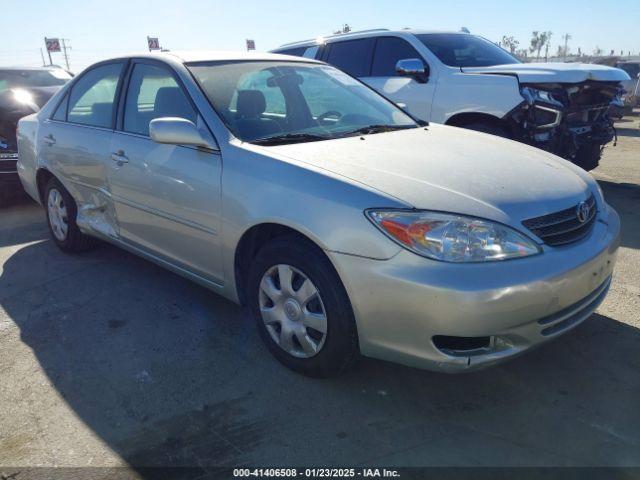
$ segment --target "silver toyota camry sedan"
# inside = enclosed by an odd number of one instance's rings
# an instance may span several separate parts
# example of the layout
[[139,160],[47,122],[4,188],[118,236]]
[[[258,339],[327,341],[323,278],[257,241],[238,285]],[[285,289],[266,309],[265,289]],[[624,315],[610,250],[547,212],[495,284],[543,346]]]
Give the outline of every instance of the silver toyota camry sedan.
[[534,148],[478,132],[421,123],[352,77],[321,62],[279,55],[194,52],[129,56],[96,63],[72,80],[38,113],[19,121],[19,174],[27,192],[45,207],[52,238],[63,252],[80,252],[101,238],[155,262],[249,308],[268,349],[284,365],[310,376],[329,376],[343,371],[358,354],[440,371],[465,371],[499,362],[563,334],[590,316],[607,294],[619,244],[619,219],[591,176],[569,162]]

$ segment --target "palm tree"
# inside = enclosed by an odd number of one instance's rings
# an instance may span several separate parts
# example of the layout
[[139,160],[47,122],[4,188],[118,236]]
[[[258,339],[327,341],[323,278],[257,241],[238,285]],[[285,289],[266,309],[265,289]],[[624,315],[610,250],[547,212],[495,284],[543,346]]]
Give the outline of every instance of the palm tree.
[[530,44],[530,52],[532,53],[536,52],[536,59],[539,60],[541,51],[544,46],[547,45],[551,38],[552,32],[548,31],[543,32],[535,31],[532,34],[532,38]]

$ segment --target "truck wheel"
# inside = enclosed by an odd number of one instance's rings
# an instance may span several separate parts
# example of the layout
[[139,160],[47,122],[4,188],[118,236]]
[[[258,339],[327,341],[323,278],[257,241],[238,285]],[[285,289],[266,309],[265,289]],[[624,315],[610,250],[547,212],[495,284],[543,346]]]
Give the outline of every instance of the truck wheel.
[[509,139],[513,138],[510,134],[507,129],[501,126],[489,123],[472,123],[462,126],[464,128],[493,135]]
[[87,250],[97,242],[94,238],[84,234],[80,231],[76,223],[77,207],[75,202],[69,193],[59,181],[55,178],[51,178],[45,188],[44,203],[49,230],[54,241],[61,250],[68,253],[76,253]]
[[583,145],[578,149],[574,158],[573,163],[587,171],[593,170],[598,167],[601,156],[601,145],[594,143]]
[[337,375],[346,370],[358,354],[357,332],[354,317],[349,299],[340,279],[323,251],[308,241],[295,236],[275,238],[260,250],[252,262],[248,280],[248,301],[262,339],[275,358],[287,367],[299,373],[313,377],[328,377]]

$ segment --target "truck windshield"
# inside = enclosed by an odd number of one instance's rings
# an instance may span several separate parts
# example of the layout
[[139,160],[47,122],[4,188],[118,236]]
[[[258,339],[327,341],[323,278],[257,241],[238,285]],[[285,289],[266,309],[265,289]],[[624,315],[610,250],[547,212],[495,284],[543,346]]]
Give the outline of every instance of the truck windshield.
[[445,64],[449,66],[460,67],[477,67],[521,63],[518,59],[493,43],[483,38],[463,33],[453,33],[439,34],[417,34],[416,37]]
[[59,86],[63,85],[72,78],[70,74],[61,69],[52,69],[40,70],[36,69],[14,70],[0,70],[0,91],[10,88],[38,87]]
[[617,65],[617,68],[619,68],[625,71],[631,78],[631,79],[635,79],[637,78],[639,73],[640,73],[640,63],[623,63]]
[[280,61],[236,61],[232,62],[212,62],[189,64],[188,67],[214,108],[234,135],[241,140],[269,145],[323,140],[358,134],[369,134],[405,128],[414,128],[419,125],[398,107],[350,76],[328,65],[311,63]]

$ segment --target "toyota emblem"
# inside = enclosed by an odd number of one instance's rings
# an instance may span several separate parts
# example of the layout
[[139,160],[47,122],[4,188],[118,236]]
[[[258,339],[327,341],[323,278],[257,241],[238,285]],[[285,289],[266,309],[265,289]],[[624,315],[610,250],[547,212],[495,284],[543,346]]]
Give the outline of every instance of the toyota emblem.
[[587,221],[589,217],[590,209],[589,205],[585,202],[583,201],[577,206],[576,215],[577,213],[577,218],[580,223],[583,223]]

